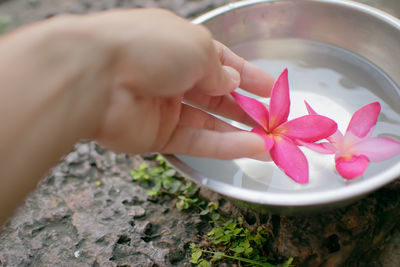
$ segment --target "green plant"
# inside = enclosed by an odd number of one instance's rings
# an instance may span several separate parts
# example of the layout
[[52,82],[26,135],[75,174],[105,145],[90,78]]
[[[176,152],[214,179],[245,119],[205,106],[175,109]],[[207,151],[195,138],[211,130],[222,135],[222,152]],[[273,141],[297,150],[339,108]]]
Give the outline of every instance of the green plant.
[[[269,263],[274,260],[270,255],[266,254],[265,245],[270,235],[266,230],[259,226],[254,233],[245,227],[243,218],[231,219],[224,218],[219,211],[219,205],[215,202],[209,202],[199,199],[198,194],[199,188],[191,182],[184,179],[159,155],[156,158],[156,164],[151,166],[150,164],[144,163],[134,169],[131,173],[133,181],[137,182],[149,190],[147,192],[150,197],[160,197],[164,195],[169,195],[177,198],[176,207],[180,210],[187,210],[191,208],[198,210],[200,216],[211,224],[212,228],[207,235],[202,237],[204,239],[201,246],[193,243],[190,246],[192,253],[191,263],[201,267],[208,267],[212,264],[224,259],[229,259],[240,263],[246,266],[258,266],[271,267],[276,265]],[[290,259],[280,266],[285,267],[291,265],[292,259]],[[206,249],[203,247],[206,243]]]
[[[227,258],[235,260],[241,262],[250,266],[275,267],[278,265],[274,265],[267,262],[261,262],[259,261],[241,257],[228,255],[223,252],[218,251],[216,252],[197,248],[195,244],[193,242],[190,247],[192,250],[192,256],[191,263],[197,264],[197,266],[207,267],[211,266],[212,263],[215,262],[222,260],[223,258]],[[291,257],[289,260],[278,266],[282,267],[286,267],[290,266],[293,260]],[[207,256],[207,254],[211,254],[211,260],[207,260],[201,257],[203,256]]]
[[[269,233],[260,226],[257,229],[255,233],[252,232],[243,225],[243,218],[233,219],[226,221],[221,218],[214,222],[215,225],[207,235],[206,239],[207,243],[207,249],[204,249],[192,243],[190,247],[192,250],[192,257],[191,262],[200,266],[210,266],[211,263],[219,261],[226,258],[238,261],[247,266],[261,266],[268,267],[277,266],[270,263],[273,259],[270,255],[265,255],[264,245],[269,237]],[[289,266],[293,260],[290,259],[281,266]]]
[[149,190],[147,192],[149,196],[160,196],[164,194],[171,195],[178,198],[178,202],[176,203],[176,207],[181,210],[189,209],[192,206],[201,204],[198,198],[194,197],[199,189],[194,184],[185,180],[177,174],[176,170],[170,167],[161,155],[156,155],[156,165],[151,167],[148,163],[143,163],[133,170],[131,172],[132,180],[138,182],[143,186]]

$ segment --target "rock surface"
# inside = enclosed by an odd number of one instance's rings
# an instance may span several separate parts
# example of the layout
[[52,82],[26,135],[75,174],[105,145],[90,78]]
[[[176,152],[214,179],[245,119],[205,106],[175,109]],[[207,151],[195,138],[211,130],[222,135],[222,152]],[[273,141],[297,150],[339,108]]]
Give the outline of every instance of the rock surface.
[[41,181],[36,192],[32,194],[0,236],[0,259],[3,266],[150,266],[185,266],[187,244],[192,241],[198,233],[197,227],[201,222],[198,215],[179,212],[171,199],[164,198],[156,203],[147,201],[147,191],[133,183],[129,173],[133,166],[143,162],[143,158],[116,154],[103,150],[94,143],[78,144],[75,150],[65,157],[62,163],[53,169],[48,177]]
[[[208,228],[195,212],[180,212],[174,208],[174,200],[166,197],[156,202],[149,201],[144,189],[132,182],[129,173],[132,168],[143,161],[142,157],[117,154],[107,151],[91,142],[78,144],[73,151],[62,160],[38,186],[0,235],[0,266],[190,266],[188,242],[194,243]],[[396,230],[396,224],[400,218],[400,180],[347,207],[322,214],[307,216],[281,216],[261,213],[241,208],[204,189],[202,195],[220,202],[222,211],[233,216],[244,216],[250,228],[260,224],[274,235],[267,249],[271,249],[278,258],[296,257],[295,263],[305,266],[377,266],[392,267],[400,265],[400,235]],[[10,0],[0,2],[0,15],[10,17],[12,21],[8,29],[63,13],[87,13],[115,7],[125,8],[138,7],[162,7],[170,9],[182,16],[190,18],[221,5],[232,1],[220,0],[72,0]],[[400,16],[400,5],[397,0],[364,0],[371,3]]]

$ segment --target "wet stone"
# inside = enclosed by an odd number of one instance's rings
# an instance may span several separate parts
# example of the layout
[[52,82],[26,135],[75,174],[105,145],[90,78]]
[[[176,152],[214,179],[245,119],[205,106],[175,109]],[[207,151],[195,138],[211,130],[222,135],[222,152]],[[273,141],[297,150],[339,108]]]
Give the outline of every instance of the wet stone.
[[145,216],[146,212],[145,209],[139,206],[134,206],[129,210],[129,214],[135,218],[140,218],[144,216]]
[[77,153],[81,156],[88,155],[90,150],[90,148],[88,144],[80,144],[82,145],[78,146]]

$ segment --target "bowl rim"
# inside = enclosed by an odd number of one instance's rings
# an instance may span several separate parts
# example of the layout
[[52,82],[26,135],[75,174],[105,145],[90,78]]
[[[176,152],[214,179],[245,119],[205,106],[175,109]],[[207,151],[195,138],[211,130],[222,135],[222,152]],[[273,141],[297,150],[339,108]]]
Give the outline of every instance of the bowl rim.
[[[198,183],[216,192],[225,196],[246,202],[267,206],[287,207],[288,206],[298,207],[305,206],[316,206],[340,202],[343,202],[361,197],[399,178],[400,170],[400,162],[380,173],[376,175],[374,179],[368,179],[356,184],[350,183],[345,186],[332,190],[324,190],[316,192],[303,193],[296,193],[296,191],[288,193],[278,192],[280,193],[259,191],[239,187],[219,181],[204,175],[190,167],[173,154],[163,154],[166,160],[186,176]],[[389,14],[376,8],[364,4],[346,0],[246,0],[225,5],[210,11],[192,20],[193,24],[201,24],[227,12],[237,9],[262,3],[275,2],[314,2],[326,4],[329,3],[353,9],[373,16],[395,27],[400,31],[400,20]]]
[[202,24],[211,19],[215,17],[231,11],[237,9],[245,7],[263,3],[276,2],[314,2],[324,4],[334,4],[349,8],[355,9],[362,12],[367,14],[372,15],[397,28],[400,30],[400,19],[386,12],[374,7],[361,3],[349,0],[243,0],[241,1],[227,4],[212,10],[201,15],[192,20],[192,23],[197,24]]

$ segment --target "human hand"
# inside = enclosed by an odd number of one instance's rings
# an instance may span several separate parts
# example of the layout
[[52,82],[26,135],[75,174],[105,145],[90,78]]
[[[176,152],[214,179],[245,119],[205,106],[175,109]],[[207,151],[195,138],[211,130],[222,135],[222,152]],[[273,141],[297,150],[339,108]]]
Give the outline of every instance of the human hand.
[[245,132],[217,119],[203,110],[249,124],[253,123],[249,118],[235,103],[228,93],[239,86],[247,91],[267,97],[274,79],[266,72],[236,55],[220,43],[212,40],[210,33],[201,26],[195,25],[168,12],[160,10],[136,10],[107,12],[87,17],[87,23],[103,29],[96,38],[104,42],[110,42],[115,52],[113,70],[115,81],[111,90],[109,104],[96,137],[101,144],[112,150],[133,153],[156,151],[166,153],[179,153],[196,156],[228,159],[240,157],[253,157],[263,153],[264,144],[262,139],[253,133]]
[[141,9],[124,11],[112,11],[82,16],[62,16],[25,26],[0,38],[0,73],[2,73],[0,87],[0,123],[5,130],[0,132],[0,176],[7,178],[0,180],[0,225],[7,218],[49,168],[57,163],[60,157],[66,154],[79,139],[94,138],[109,149],[131,153],[138,153],[154,151],[226,159],[241,157],[254,157],[264,152],[264,140],[255,134],[238,130],[208,114],[204,110],[246,123],[253,123],[235,103],[228,93],[238,86],[259,95],[267,96],[274,80],[268,73],[243,60],[221,44],[212,40],[210,33],[203,27],[195,25],[166,11]]

